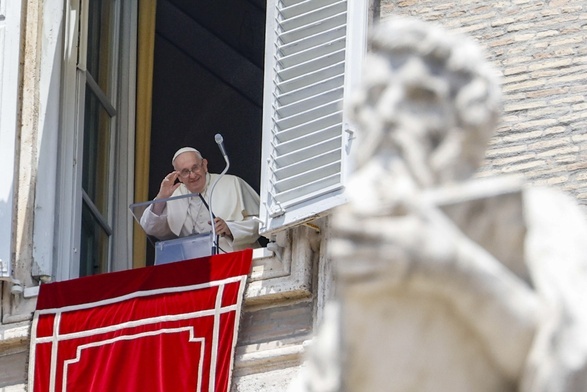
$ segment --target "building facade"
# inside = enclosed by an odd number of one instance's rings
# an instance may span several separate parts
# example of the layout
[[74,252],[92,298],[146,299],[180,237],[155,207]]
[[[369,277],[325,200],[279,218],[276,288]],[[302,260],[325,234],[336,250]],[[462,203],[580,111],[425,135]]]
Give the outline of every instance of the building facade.
[[439,4],[429,1],[383,1],[381,3],[381,14],[411,15],[422,19],[441,23],[448,28],[465,33],[477,39],[486,50],[490,59],[502,74],[504,109],[501,125],[492,141],[485,164],[479,175],[484,176],[515,174],[523,175],[531,184],[555,186],[575,196],[581,204],[585,204],[586,150],[586,90],[583,85],[583,71],[586,65],[586,48],[581,43],[584,38],[585,12],[586,3],[565,1],[546,2],[530,1],[509,1],[486,4],[479,2],[443,2]]
[[[260,187],[262,232],[271,242],[255,253],[236,354],[234,391],[281,391],[298,370],[328,298],[332,296],[330,263],[326,255],[329,238],[328,211],[344,202],[344,182],[351,165],[346,156],[352,151],[353,130],[340,108],[357,80],[368,27],[390,15],[412,15],[476,37],[503,76],[504,114],[478,176],[517,174],[525,176],[530,184],[555,186],[571,194],[583,205],[587,197],[587,131],[585,31],[587,1],[504,1],[489,5],[482,2],[385,1],[359,2],[332,0],[302,2],[250,1],[265,13],[265,61],[263,87]],[[148,60],[155,10],[165,2],[178,7],[179,2],[103,1],[0,1],[0,157],[0,279],[1,284],[0,361],[0,390],[21,391],[27,386],[28,337],[39,284],[91,274],[145,266],[144,242],[127,209],[130,202],[147,200],[148,171],[141,169],[149,159],[150,88],[153,62]]]

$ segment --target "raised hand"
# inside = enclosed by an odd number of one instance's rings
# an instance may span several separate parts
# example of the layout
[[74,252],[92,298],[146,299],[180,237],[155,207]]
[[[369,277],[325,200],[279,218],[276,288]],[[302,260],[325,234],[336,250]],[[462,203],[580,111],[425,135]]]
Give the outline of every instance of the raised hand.
[[161,183],[159,192],[156,197],[158,199],[171,197],[173,193],[180,185],[180,183],[175,184],[175,182],[179,175],[179,171],[174,171],[165,176]]
[[[174,171],[165,176],[161,183],[159,192],[156,197],[156,199],[161,199],[171,197],[173,193],[180,185],[180,183],[175,184],[175,182],[179,175],[179,171]],[[161,215],[165,207],[166,203],[162,202],[158,203],[153,203],[153,212],[157,215]]]

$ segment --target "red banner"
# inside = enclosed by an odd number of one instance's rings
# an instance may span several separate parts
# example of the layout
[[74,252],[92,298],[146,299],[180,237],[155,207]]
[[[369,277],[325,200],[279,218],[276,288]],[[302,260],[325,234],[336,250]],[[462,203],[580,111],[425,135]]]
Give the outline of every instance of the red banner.
[[41,285],[31,333],[31,363],[29,367],[30,390],[35,392],[58,391],[229,391],[230,381],[242,302],[247,276],[251,269],[252,253],[251,249],[243,251],[151,267],[105,274]]

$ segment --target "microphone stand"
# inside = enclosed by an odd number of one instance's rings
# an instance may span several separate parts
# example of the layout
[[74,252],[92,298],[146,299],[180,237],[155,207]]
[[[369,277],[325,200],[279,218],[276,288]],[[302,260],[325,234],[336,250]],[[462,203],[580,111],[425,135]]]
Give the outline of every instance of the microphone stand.
[[214,189],[216,185],[219,181],[226,173],[230,167],[230,163],[227,155],[222,144],[223,140],[221,134],[216,134],[215,138],[218,145],[223,155],[226,165],[224,169],[217,178],[212,185],[210,191],[209,202],[209,206],[210,220],[212,228],[212,236],[213,242],[211,250],[211,254],[214,255],[218,254],[218,249],[219,237],[216,233],[213,210],[212,205],[213,197],[212,199]]

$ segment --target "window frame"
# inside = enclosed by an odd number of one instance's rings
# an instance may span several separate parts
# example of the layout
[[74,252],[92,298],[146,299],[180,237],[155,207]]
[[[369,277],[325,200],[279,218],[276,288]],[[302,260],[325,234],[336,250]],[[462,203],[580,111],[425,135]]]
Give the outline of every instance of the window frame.
[[[46,183],[52,180],[54,191],[47,192],[47,184],[37,183],[37,201],[35,206],[46,213],[39,215],[35,214],[33,263],[32,276],[39,278],[45,276],[57,281],[79,277],[79,255],[82,202],[82,162],[84,122],[84,107],[86,78],[84,61],[78,62],[78,48],[80,59],[85,59],[85,49],[83,44],[87,18],[87,7],[83,7],[85,0],[68,2],[68,7],[60,6],[43,16],[45,24],[62,33],[57,35],[59,43],[54,46],[63,57],[48,57],[42,67],[51,70],[54,62],[61,71],[56,78],[55,73],[45,75],[45,85],[60,85],[59,98],[45,103],[53,116],[58,119],[55,129],[59,131],[51,133],[52,142],[40,146],[49,153],[39,157],[39,178],[46,174]],[[133,195],[135,81],[138,0],[125,1],[112,0],[117,13],[114,17],[120,29],[114,48],[120,53],[125,53],[112,64],[118,74],[117,90],[112,98],[117,104],[119,114],[111,120],[115,141],[109,157],[116,165],[115,175],[110,180],[113,190],[108,197],[112,200],[108,218],[112,227],[117,227],[112,236],[108,271],[127,269],[132,267],[132,218],[127,210]]]
[[[41,146],[49,151],[39,163],[39,177],[48,172],[47,181],[54,181],[56,192],[46,192],[47,188],[37,187],[37,195],[47,195],[34,206],[42,212],[35,216],[33,262],[32,276],[50,276],[57,280],[76,278],[79,273],[79,231],[74,229],[81,221],[81,195],[77,197],[81,177],[78,162],[81,143],[79,131],[83,125],[83,110],[75,104],[82,95],[85,81],[77,70],[76,57],[71,55],[76,51],[79,35],[78,24],[82,16],[80,4],[83,0],[76,0],[52,12],[61,12],[61,18],[54,17],[47,26],[59,26],[61,43],[54,45],[56,49],[62,49],[63,57],[59,74],[60,96],[56,103],[45,102],[52,113],[51,119],[58,118],[59,139],[52,134],[49,147]],[[121,14],[124,39],[120,49],[131,54],[121,58],[120,71],[126,75],[119,78],[127,81],[118,98],[120,115],[115,122],[125,131],[119,133],[115,151],[118,170],[114,182],[116,191],[112,227],[119,230],[113,236],[115,243],[111,252],[113,263],[111,270],[132,269],[132,218],[127,206],[133,202],[134,162],[135,88],[138,0],[122,1],[125,11]],[[329,209],[346,201],[342,188],[336,192],[321,196],[314,205],[309,204],[288,216],[288,220],[273,220],[277,223],[264,233],[274,233],[328,213]],[[365,39],[368,22],[367,18],[368,4],[348,1],[348,20],[353,22],[353,30],[347,33],[347,49],[355,70],[355,64],[361,62],[365,49]],[[351,87],[357,83],[357,74],[354,70],[345,77],[345,100]],[[352,127],[344,122],[343,131],[347,151],[353,138]],[[273,11],[276,0],[268,0],[268,13]],[[346,179],[348,164],[345,160],[343,164],[342,178]],[[44,77],[54,85],[54,75]],[[267,147],[264,124],[263,149]],[[264,90],[271,89],[272,83],[265,83]],[[261,180],[261,194],[266,182]],[[265,31],[269,38],[269,24]],[[50,58],[44,62],[52,63],[54,59]],[[315,209],[315,204],[320,207],[319,212]],[[46,69],[55,71],[49,65]],[[267,114],[263,111],[264,121]]]
[[[115,161],[114,152],[116,145],[118,111],[117,98],[119,43],[117,39],[120,27],[119,18],[121,7],[117,0],[105,0],[99,5],[109,8],[107,16],[109,19],[106,24],[101,18],[102,8],[96,11],[100,14],[96,21],[90,21],[89,12],[89,7],[83,7],[83,27],[80,41],[80,52],[78,68],[83,74],[82,78],[86,81],[83,87],[84,99],[77,104],[83,105],[84,127],[81,131],[80,166],[82,171],[80,193],[82,199],[81,224],[80,234],[84,232],[84,223],[92,223],[97,224],[97,231],[106,237],[105,260],[101,261],[97,273],[111,271],[113,232],[112,225],[113,217]],[[93,148],[98,154],[94,162],[96,172],[83,172],[87,159],[82,155],[87,152],[85,142],[89,131],[86,127],[88,119],[92,120],[90,127],[97,126],[97,133],[107,130],[107,135],[103,142]],[[100,56],[96,71],[103,76],[106,69],[106,85],[102,85],[101,80],[97,80],[98,75],[92,75],[92,71],[88,65],[88,58],[91,47],[89,29],[90,23],[96,23],[101,27],[105,25],[111,26],[104,37],[98,32],[100,46],[92,49]],[[95,189],[93,193],[97,200],[93,200],[90,190],[84,188],[84,176],[89,174],[89,185],[97,189],[100,184],[105,188],[106,196],[100,196],[101,191]],[[85,113],[89,103],[90,95],[97,109],[95,113]],[[106,176],[106,184],[101,184],[94,183],[99,172]],[[84,240],[80,235],[80,250],[79,255],[83,257]],[[84,220],[83,208],[87,208],[90,222]],[[101,166],[99,156],[104,153],[108,154]],[[78,264],[78,276],[82,275],[82,260]],[[101,40],[106,38],[107,50],[102,50],[104,42]],[[102,127],[100,118],[106,118],[106,125]],[[86,271],[85,275],[92,275],[95,271]],[[87,269],[92,269],[91,264]],[[100,198],[104,199],[101,204]]]

